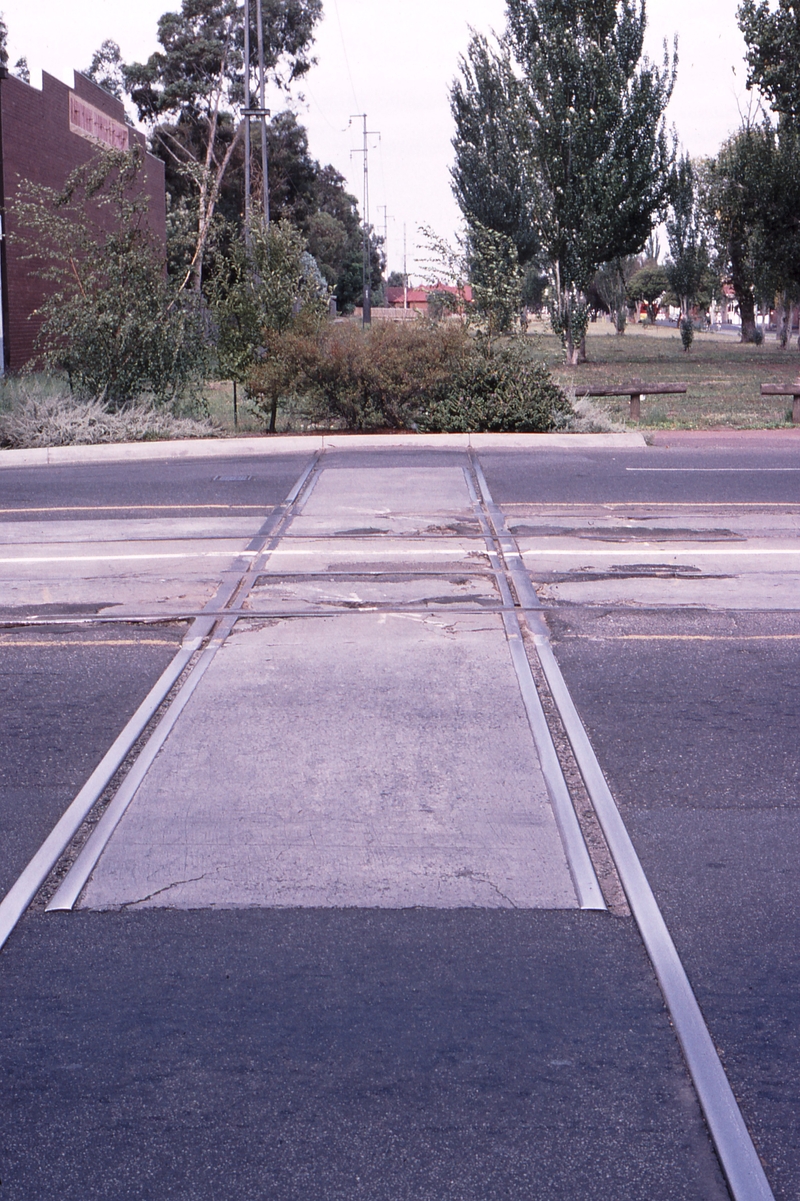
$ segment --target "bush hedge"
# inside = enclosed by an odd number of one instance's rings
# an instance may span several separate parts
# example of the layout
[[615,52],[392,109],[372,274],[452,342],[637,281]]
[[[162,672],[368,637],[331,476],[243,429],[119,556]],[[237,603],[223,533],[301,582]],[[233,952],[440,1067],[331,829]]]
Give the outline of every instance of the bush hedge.
[[450,432],[509,431],[544,432],[564,423],[572,410],[563,392],[555,385],[545,365],[535,360],[523,336],[500,345],[474,335],[458,322],[435,324],[418,321],[409,324],[377,323],[365,330],[351,322],[325,325],[315,329],[293,329],[267,336],[263,361],[248,376],[247,387],[252,403],[267,416],[278,399],[292,396],[300,402],[310,424],[357,430],[381,428]]

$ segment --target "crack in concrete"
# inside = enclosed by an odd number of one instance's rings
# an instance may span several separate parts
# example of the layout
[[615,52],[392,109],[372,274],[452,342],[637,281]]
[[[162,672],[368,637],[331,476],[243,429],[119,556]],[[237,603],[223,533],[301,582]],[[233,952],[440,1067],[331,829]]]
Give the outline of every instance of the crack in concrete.
[[492,880],[469,869],[463,869],[453,874],[451,878],[458,879],[468,878],[479,884],[486,884],[491,888],[513,909],[519,908],[508,895],[503,892]]
[[176,881],[156,890],[147,896],[123,903],[119,906],[120,910],[135,906],[142,905],[155,897],[176,887],[204,879],[207,873],[204,873],[197,877]]

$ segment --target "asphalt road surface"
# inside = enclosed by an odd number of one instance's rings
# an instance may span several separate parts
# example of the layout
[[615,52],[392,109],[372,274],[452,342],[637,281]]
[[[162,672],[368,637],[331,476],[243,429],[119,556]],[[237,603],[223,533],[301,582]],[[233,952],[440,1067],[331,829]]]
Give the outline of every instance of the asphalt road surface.
[[[609,911],[581,908],[581,888],[511,656],[508,608],[473,501],[466,453],[386,450],[324,454],[294,510],[277,509],[310,461],[299,457],[0,470],[0,892],[5,892],[173,656],[194,619],[235,593],[238,621],[217,650],[126,811],[112,829],[69,912],[45,909],[83,844],[74,845],[0,952],[0,1198],[309,1199],[727,1198],[727,1188],[652,967],[609,863],[583,823]],[[673,936],[777,1199],[798,1197],[798,726],[800,454],[796,444],[743,439],[730,445],[486,452],[479,459],[540,596],[559,662]]]

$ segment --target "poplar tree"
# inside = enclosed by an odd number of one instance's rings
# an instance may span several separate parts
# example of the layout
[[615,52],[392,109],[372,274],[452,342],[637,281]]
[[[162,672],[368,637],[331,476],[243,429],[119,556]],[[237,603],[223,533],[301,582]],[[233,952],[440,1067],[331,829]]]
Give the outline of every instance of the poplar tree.
[[[782,316],[777,337],[785,347],[791,324],[791,307],[800,300],[800,227],[796,199],[800,183],[800,5],[794,0],[778,0],[776,5],[750,0],[743,0],[738,9],[738,22],[747,44],[748,88],[757,87],[768,101],[777,119],[777,131],[767,124],[760,130],[759,163],[759,205],[751,240],[756,288],[770,304],[776,298]],[[749,144],[742,142],[738,148],[752,157],[753,137]]]
[[690,320],[690,309],[696,300],[709,268],[709,253],[703,225],[703,215],[698,193],[695,170],[688,155],[684,155],[675,166],[672,177],[672,192],[671,205],[666,227],[670,256],[665,268],[670,287],[679,300],[682,320]]
[[757,86],[768,100],[773,110],[781,117],[796,122],[800,119],[800,5],[794,0],[779,0],[776,7],[763,0],[743,0],[738,9],[738,23],[747,44],[748,87]]
[[[569,364],[578,362],[588,319],[586,291],[599,265],[640,252],[656,221],[665,214],[674,149],[668,144],[663,117],[674,84],[676,59],[666,52],[660,68],[642,55],[646,18],[644,0],[507,0],[507,27],[484,79],[477,67],[484,62],[476,46],[471,56],[472,77],[465,75],[460,93],[488,109],[506,96],[505,110],[497,123],[508,125],[507,144],[521,182],[519,192],[530,206],[530,217],[550,279],[552,324],[563,340]],[[491,181],[494,163],[473,138],[472,174]],[[459,182],[456,192],[469,222],[465,185]],[[468,159],[463,154],[456,167],[465,168]],[[499,72],[504,87],[494,85]],[[487,83],[494,89],[488,98]]]
[[452,187],[469,229],[482,228],[502,235],[514,242],[520,266],[537,259],[539,249],[530,179],[526,170],[522,148],[524,129],[517,120],[512,119],[516,106],[517,83],[506,54],[496,52],[483,34],[473,34],[466,56],[460,59],[460,76],[451,85],[450,100],[456,131],[452,144],[455,150],[455,163],[451,171]]

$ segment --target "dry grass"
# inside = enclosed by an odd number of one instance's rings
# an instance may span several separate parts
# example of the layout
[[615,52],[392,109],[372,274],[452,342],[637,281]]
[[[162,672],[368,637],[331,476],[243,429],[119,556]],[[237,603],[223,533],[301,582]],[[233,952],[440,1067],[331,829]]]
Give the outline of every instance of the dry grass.
[[[677,330],[663,327],[645,328],[629,326],[624,336],[617,337],[605,323],[591,327],[587,339],[588,362],[574,369],[565,368],[557,339],[540,325],[534,332],[560,386],[621,386],[638,377],[645,383],[688,383],[687,395],[654,396],[643,401],[641,426],[652,428],[758,428],[784,426],[791,408],[791,397],[760,397],[761,383],[788,384],[800,375],[800,354],[795,337],[790,348],[782,351],[771,333],[761,347],[741,344],[734,334],[696,333],[690,354],[684,354]],[[597,399],[594,404],[614,422],[629,424],[629,401],[624,397]]]
[[117,413],[109,413],[98,401],[78,401],[66,391],[54,388],[48,383],[29,382],[21,387],[10,402],[8,397],[0,418],[0,446],[12,448],[37,448],[72,445],[209,437],[218,437],[222,431],[210,421],[176,416],[167,410],[144,403],[129,406]]

